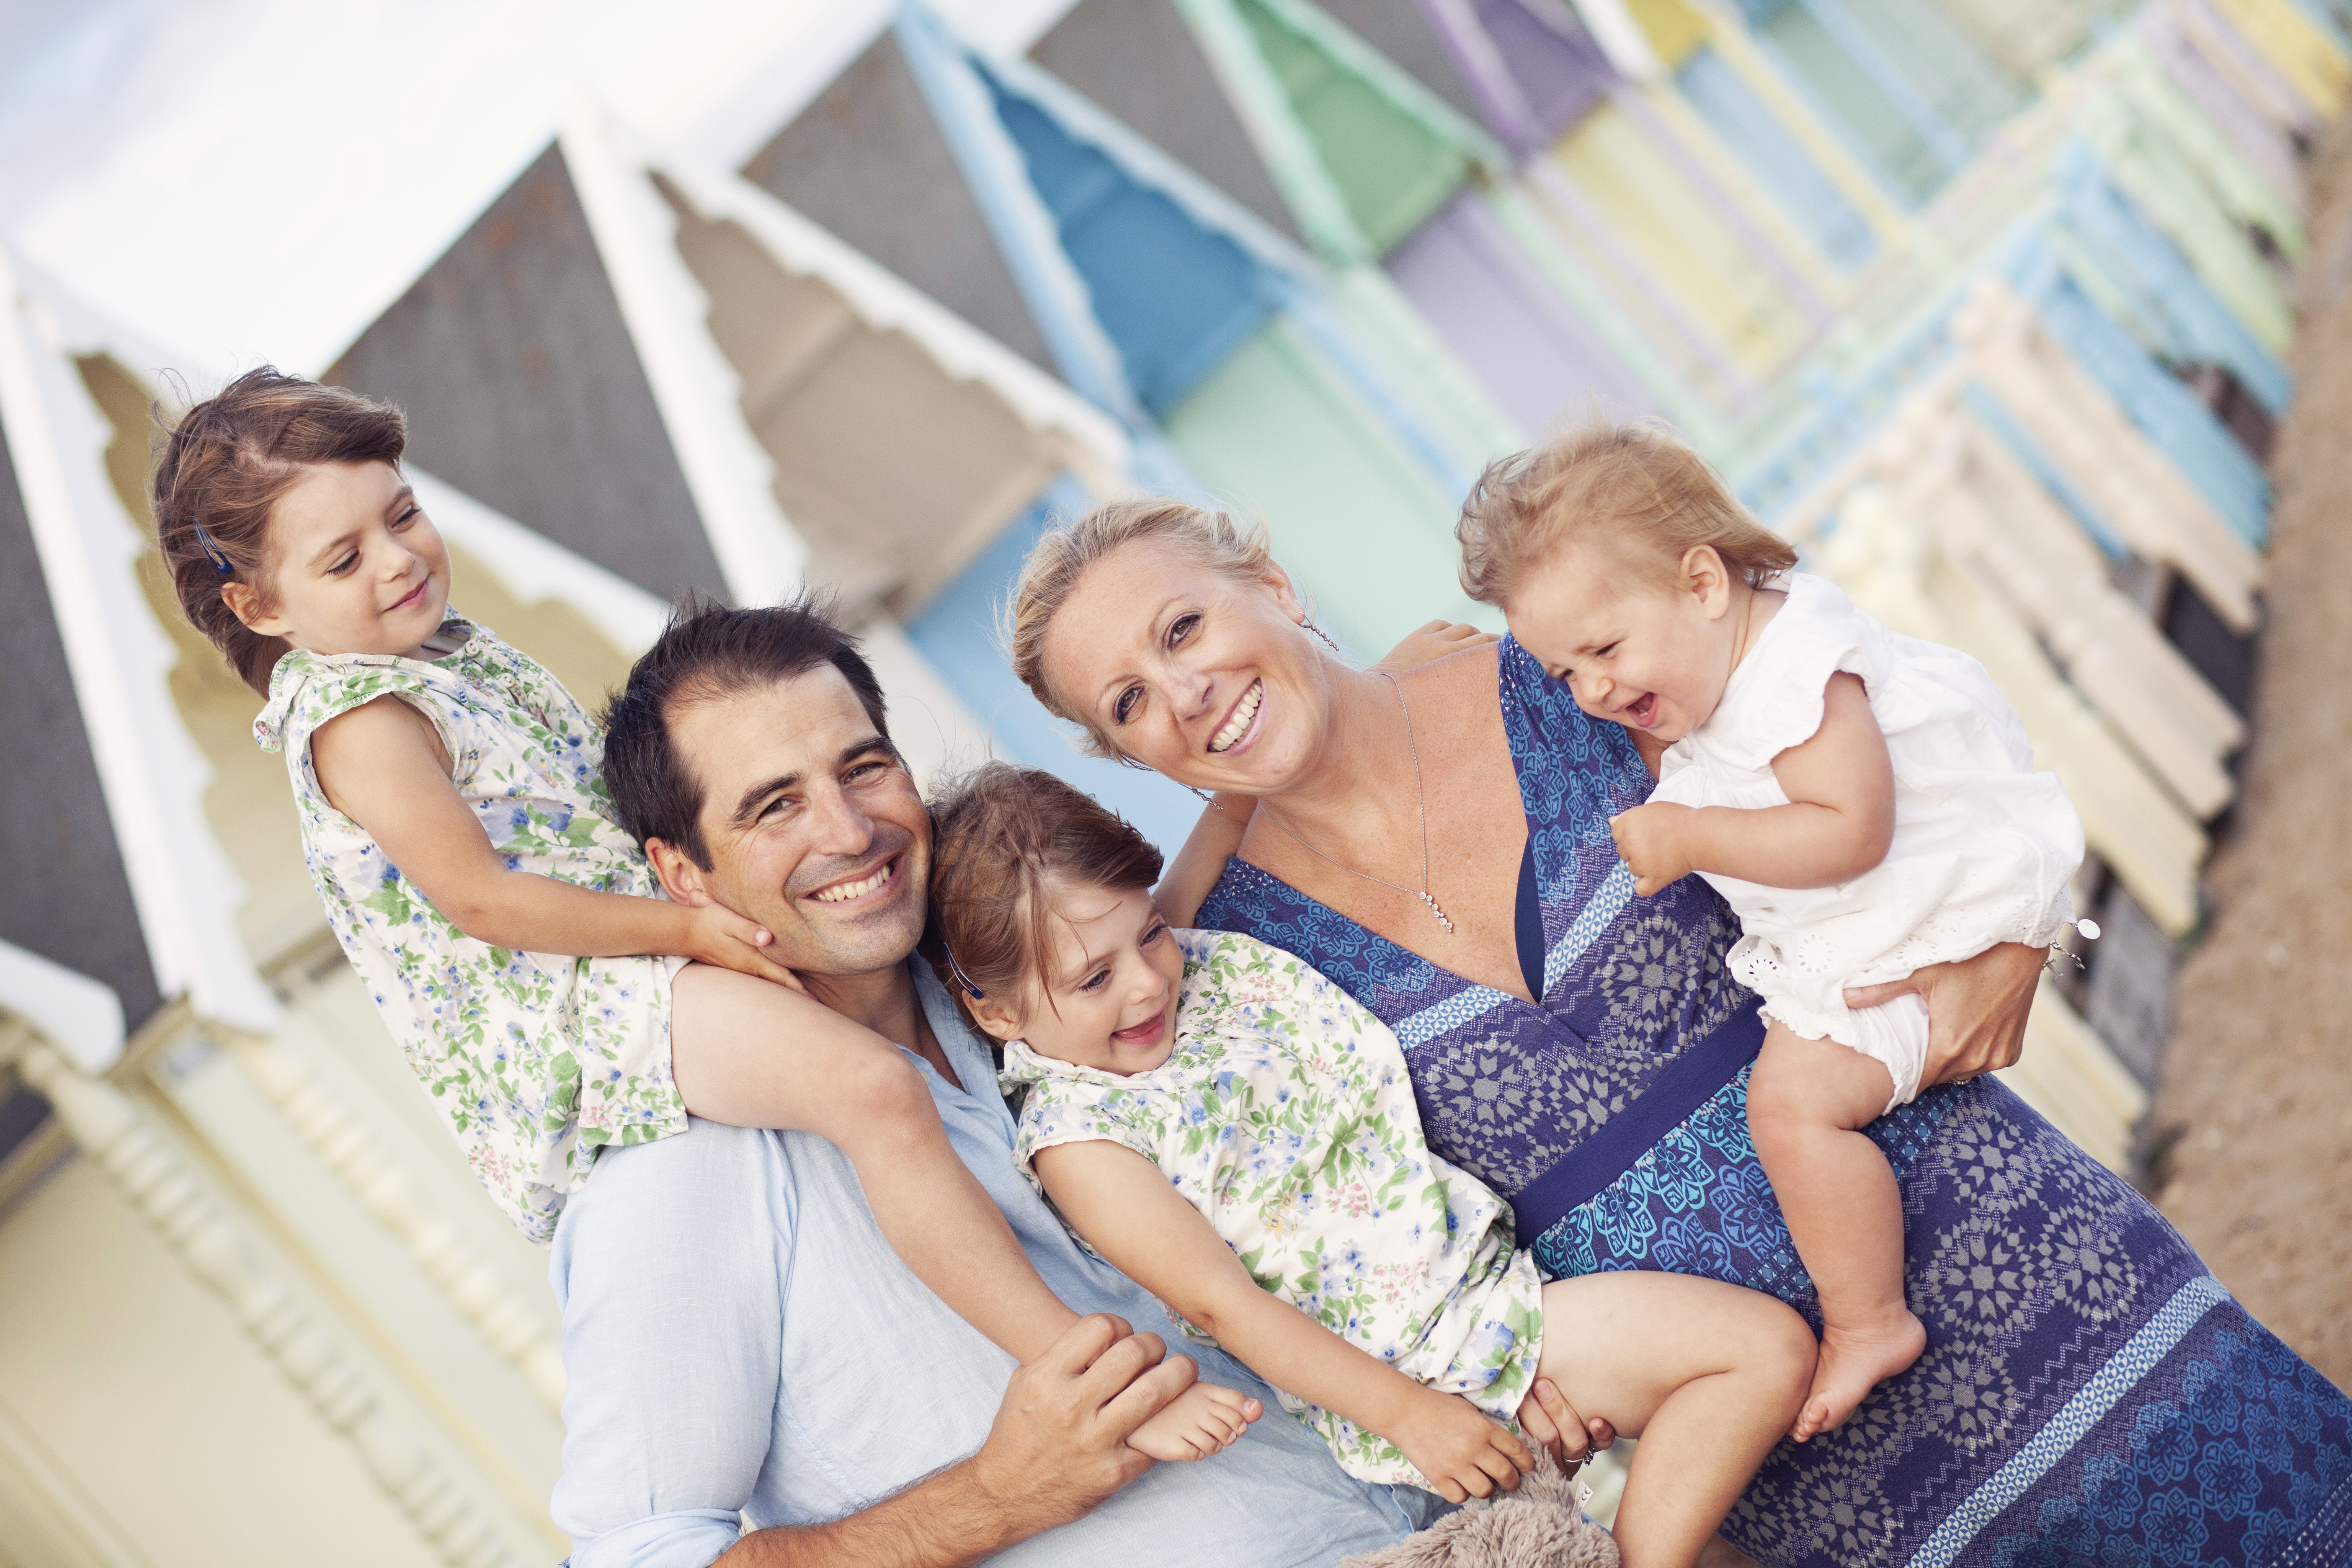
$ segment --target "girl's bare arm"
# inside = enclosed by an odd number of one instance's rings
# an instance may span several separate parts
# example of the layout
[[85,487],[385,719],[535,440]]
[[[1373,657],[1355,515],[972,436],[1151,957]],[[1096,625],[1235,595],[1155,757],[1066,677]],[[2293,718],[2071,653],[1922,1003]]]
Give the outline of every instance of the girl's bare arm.
[[1488,1493],[1495,1484],[1516,1485],[1517,1473],[1533,1468],[1532,1455],[1511,1434],[1465,1400],[1423,1386],[1260,1288],[1223,1240],[1149,1159],[1119,1144],[1097,1141],[1051,1146],[1035,1153],[1034,1163],[1049,1196],[1071,1226],[1111,1262],[1271,1383],[1393,1441],[1452,1501]]
[[1886,744],[1858,678],[1842,671],[1832,676],[1824,693],[1823,721],[1814,735],[1774,758],[1772,769],[1790,804],[1764,809],[1696,808],[1654,801],[1620,815],[1612,823],[1621,852],[1636,876],[1636,893],[1648,897],[1693,871],[1709,872],[1769,887],[1801,889],[1832,886],[1855,878],[1881,864],[1891,844],[1895,823],[1894,780]]
[[508,868],[451,780],[451,760],[430,720],[398,698],[385,696],[321,724],[311,738],[313,765],[330,804],[361,826],[442,914],[468,936],[501,948],[585,957],[659,954],[685,956],[793,986],[798,981],[764,951],[766,933],[754,923],[720,908],[690,909],[660,900],[604,893]]

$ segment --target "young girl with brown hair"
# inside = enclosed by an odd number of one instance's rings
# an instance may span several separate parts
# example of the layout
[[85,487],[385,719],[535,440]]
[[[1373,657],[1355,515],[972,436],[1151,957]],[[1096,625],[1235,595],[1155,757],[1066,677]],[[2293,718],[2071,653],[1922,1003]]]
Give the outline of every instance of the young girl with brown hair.
[[1713,1280],[1654,1272],[1596,1275],[1542,1285],[1500,1197],[1429,1152],[1400,1045],[1388,1028],[1304,962],[1243,935],[1171,930],[1150,899],[1161,858],[1130,826],[1051,774],[992,763],[936,801],[932,889],[936,968],[976,1026],[1004,1042],[1004,1083],[1024,1093],[1014,1153],[1080,1237],[1169,1305],[1180,1324],[1251,1365],[1360,1479],[1425,1485],[1457,1501],[1512,1482],[1534,1462],[1512,1426],[1537,1377],[1550,1379],[1581,1415],[1643,1437],[1617,1515],[1617,1542],[1629,1568],[1690,1564],[1795,1412],[1812,1369],[1812,1341],[1801,1318],[1773,1298]]
[[1745,931],[1727,961],[1734,977],[1761,995],[1769,1029],[1748,1086],[1751,1135],[1823,1310],[1822,1348],[1813,1386],[1791,1435],[1800,1440],[1843,1423],[1874,1385],[1918,1359],[1927,1333],[1905,1300],[1902,1200],[1887,1158],[1861,1130],[1919,1092],[1928,1041],[1928,1011],[1916,994],[1857,1009],[1843,994],[2011,942],[2047,947],[2072,921],[2069,883],[2084,852],[2082,825],[2054,774],[2035,772],[2022,725],[1981,666],[1962,652],[1889,632],[1824,579],[1794,571],[1796,552],[1748,513],[1699,457],[1660,427],[1595,425],[1490,467],[1465,506],[1460,526],[1465,588],[1503,609],[1517,638],[1591,715],[1624,725],[1662,752],[1655,795],[1611,823],[1636,894],[1646,897],[1697,871],[1730,903]]
[[[450,555],[400,472],[405,430],[398,409],[263,368],[192,407],[171,431],[152,478],[158,538],[185,613],[268,703],[255,728],[263,747],[285,751],[310,872],[339,940],[478,1178],[527,1237],[543,1243],[601,1149],[685,1132],[688,1117],[822,1134],[851,1158],[878,1224],[901,1258],[944,1301],[1022,1362],[1040,1352],[1076,1320],[1038,1277],[985,1192],[954,1154],[922,1078],[904,1052],[799,992],[761,929],[720,908],[667,902],[640,847],[615,820],[600,775],[602,734],[583,707],[541,665],[450,610]],[[1217,1451],[1253,1418],[1253,1401],[1197,1383],[1129,1440],[1155,1458],[1189,1459]],[[858,691],[879,736],[851,787],[910,786],[882,731],[879,687],[845,637],[832,659]],[[872,901],[907,895],[896,859],[856,885],[815,891]]]

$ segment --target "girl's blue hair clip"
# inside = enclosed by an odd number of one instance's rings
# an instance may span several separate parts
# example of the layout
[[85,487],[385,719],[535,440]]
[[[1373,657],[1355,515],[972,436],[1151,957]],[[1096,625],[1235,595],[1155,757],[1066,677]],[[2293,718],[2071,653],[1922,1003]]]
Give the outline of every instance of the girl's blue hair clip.
[[217,574],[225,577],[235,575],[236,568],[201,522],[200,517],[192,517],[192,524],[195,539]]
[[945,953],[949,965],[958,984],[973,1000],[983,999],[984,994],[971,982],[950,950],[942,943],[941,951]]

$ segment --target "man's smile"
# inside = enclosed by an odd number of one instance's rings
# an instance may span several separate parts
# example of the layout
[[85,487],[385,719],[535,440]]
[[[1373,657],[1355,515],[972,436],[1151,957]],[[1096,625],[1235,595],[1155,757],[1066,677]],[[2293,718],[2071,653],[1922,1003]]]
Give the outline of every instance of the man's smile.
[[825,886],[805,896],[816,901],[835,905],[853,902],[885,894],[890,889],[897,875],[901,857],[893,856],[871,870]]

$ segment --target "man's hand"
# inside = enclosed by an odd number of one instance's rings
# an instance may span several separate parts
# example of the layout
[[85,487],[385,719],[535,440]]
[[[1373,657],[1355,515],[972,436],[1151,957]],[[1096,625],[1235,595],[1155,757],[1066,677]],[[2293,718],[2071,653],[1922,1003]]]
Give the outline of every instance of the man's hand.
[[1189,1357],[1166,1357],[1164,1342],[1156,1334],[1132,1332],[1127,1322],[1106,1313],[1081,1318],[1046,1352],[1014,1372],[987,1440],[967,1466],[981,1491],[1004,1511],[1009,1543],[1083,1516],[1156,1462],[1127,1444],[1137,1429],[1193,1383],[1198,1368]]
[[772,955],[772,936],[767,930],[717,903],[685,910],[688,935],[677,955],[779,984],[796,991],[806,991],[797,975]]
[[1498,637],[1470,625],[1446,622],[1441,618],[1427,623],[1409,634],[1371,668],[1375,670],[1400,674],[1462,650],[1498,641]]
[[1633,808],[1612,818],[1611,828],[1620,853],[1636,878],[1635,891],[1641,897],[1651,897],[1692,872],[1687,834],[1694,809],[1672,803],[1652,802]]
[[1964,961],[1924,966],[1902,980],[1844,991],[1849,1008],[1874,1007],[1907,993],[1920,995],[1928,1007],[1930,1034],[1921,1087],[1966,1079],[2013,1065],[2021,1058],[2028,1018],[2048,951],[2006,942]]
[[1454,1504],[1492,1494],[1496,1489],[1516,1490],[1522,1474],[1535,1468],[1534,1457],[1508,1429],[1458,1395],[1423,1389],[1406,1415],[1387,1435],[1422,1473],[1432,1488]]

